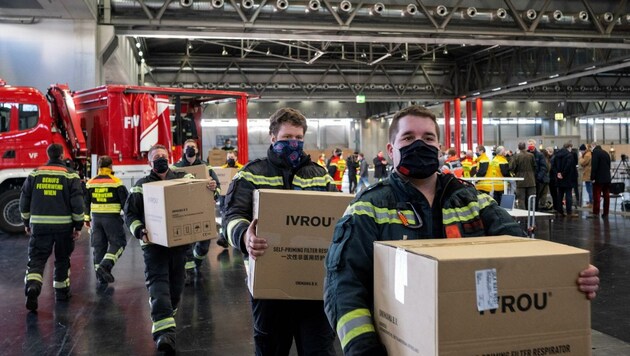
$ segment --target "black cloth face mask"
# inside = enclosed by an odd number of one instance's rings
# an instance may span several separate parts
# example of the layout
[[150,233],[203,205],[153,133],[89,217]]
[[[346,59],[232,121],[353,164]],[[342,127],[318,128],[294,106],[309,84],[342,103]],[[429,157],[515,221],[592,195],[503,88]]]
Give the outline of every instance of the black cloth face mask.
[[196,156],[196,151],[194,147],[190,146],[188,146],[187,148],[186,146],[185,153],[186,157],[191,158]]
[[154,160],[153,161],[153,169],[156,173],[161,174],[167,172],[169,168],[168,161],[165,157],[161,157]]
[[396,170],[407,177],[419,179],[424,179],[429,177],[436,172],[439,168],[438,149],[434,146],[426,144],[423,140],[419,139],[411,144],[398,149],[400,153],[400,161],[396,168]]

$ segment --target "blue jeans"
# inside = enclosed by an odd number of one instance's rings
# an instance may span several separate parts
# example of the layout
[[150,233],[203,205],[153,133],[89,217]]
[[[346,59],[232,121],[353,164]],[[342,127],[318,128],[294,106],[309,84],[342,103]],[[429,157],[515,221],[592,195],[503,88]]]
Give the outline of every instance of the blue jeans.
[[592,204],[593,200],[593,186],[591,181],[584,181],[585,188],[588,195],[588,203],[591,204]]
[[368,177],[360,177],[356,190],[357,194],[365,188],[366,188],[370,185]]

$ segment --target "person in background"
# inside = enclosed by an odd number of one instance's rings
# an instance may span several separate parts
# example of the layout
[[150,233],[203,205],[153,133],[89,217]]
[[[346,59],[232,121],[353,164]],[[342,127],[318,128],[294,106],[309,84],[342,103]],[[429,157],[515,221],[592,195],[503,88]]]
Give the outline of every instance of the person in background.
[[226,155],[226,163],[219,167],[222,168],[232,168],[241,169],[244,165],[239,162],[238,161],[238,154],[236,150],[232,150],[234,151],[228,151]]
[[357,177],[358,159],[356,150],[352,155],[350,155],[346,161],[347,171],[348,171],[349,191],[350,194],[354,194],[357,187]]
[[[555,208],[559,215],[565,216],[576,217],[577,215],[572,212],[572,196],[571,191],[573,187],[574,177],[577,173],[576,168],[576,162],[572,153],[572,144],[569,141],[562,146],[564,147],[556,152],[554,162],[554,169],[556,176],[556,184],[558,191],[559,206]],[[565,214],[562,205],[563,198],[565,202],[566,212]]]
[[572,202],[574,208],[580,208],[581,204],[581,196],[579,188],[580,186],[579,181],[581,178],[578,172],[578,165],[579,159],[578,150],[572,148],[570,152],[573,159],[574,165],[571,167],[572,171],[571,175],[572,179],[571,184],[571,190],[569,193],[573,193],[575,197]]
[[231,151],[235,150],[235,148],[232,144],[232,143],[231,139],[227,138],[229,139],[225,139],[224,144],[224,145],[221,149],[225,151]]
[[384,156],[383,151],[378,151],[377,156],[373,159],[374,169],[374,178],[378,181],[379,181],[388,177],[387,169],[387,161]]
[[318,159],[317,164],[318,164],[323,167],[326,168],[327,165],[326,160],[326,155],[325,153],[321,153]]
[[593,198],[593,192],[591,178],[591,163],[592,159],[591,146],[590,144],[586,145],[582,143],[579,148],[579,159],[578,163],[582,170],[582,180],[584,184],[588,197],[588,201],[584,207],[588,208],[592,208]]
[[536,210],[541,210],[543,202],[543,197],[546,196],[549,184],[548,167],[545,159],[543,155],[536,147],[536,140],[530,138],[527,143],[527,151],[533,154],[535,159],[536,169],[535,173],[536,185]]
[[19,204],[21,216],[23,220],[26,234],[29,238],[28,259],[25,281],[26,308],[30,311],[36,311],[38,307],[38,298],[41,292],[43,282],[45,265],[54,248],[55,252],[55,258],[53,278],[53,284],[56,301],[67,301],[70,297],[70,258],[75,246],[75,240],[79,238],[84,219],[83,192],[79,175],[72,169],[67,167],[63,161],[63,148],[61,144],[53,143],[47,147],[48,162],[32,171],[22,185]]
[[[510,172],[516,177],[524,178],[522,180],[516,182],[517,188],[516,190],[518,202],[518,207],[521,209],[530,209],[528,196],[536,195],[536,165],[534,155],[530,152],[528,152],[525,142],[519,142],[518,145],[519,152],[513,157],[509,164]],[[535,209],[535,206],[530,208]]]
[[465,178],[469,178],[474,175],[470,173],[475,165],[474,156],[474,154],[472,150],[467,150],[465,154],[465,156],[461,161],[462,166],[463,170],[463,177]]
[[447,157],[444,164],[441,168],[441,171],[446,174],[450,173],[454,175],[460,179],[463,175],[464,170],[460,160],[454,148],[449,148],[447,152]]
[[[290,108],[281,108],[270,117],[269,135],[271,143],[265,158],[253,160],[240,170],[230,185],[226,198],[225,216],[223,223],[230,244],[242,252],[246,260],[250,258],[255,259],[263,255],[268,247],[265,236],[256,236],[257,220],[253,220],[253,190],[258,189],[280,189],[293,190],[336,191],[335,185],[325,169],[317,164],[303,151],[304,139],[307,129],[307,119],[297,110]],[[331,356],[335,354],[333,344],[335,335],[326,319],[322,301],[310,300],[265,300],[251,298],[252,306],[255,356],[285,356],[289,354],[294,338],[298,355],[312,355]]]
[[328,166],[328,173],[333,179],[338,191],[342,191],[342,181],[344,173],[346,169],[346,161],[343,157],[342,149],[336,148],[333,153],[333,155],[330,160]]
[[359,153],[357,157],[358,157],[359,169],[359,179],[357,187],[357,194],[361,192],[361,191],[369,186],[369,177],[368,164],[363,153]]
[[[485,147],[481,145],[476,147],[476,153],[477,157],[476,162],[476,166],[474,167],[475,177],[489,177],[490,172],[489,168],[490,164],[490,160],[486,153]],[[493,184],[492,181],[486,180],[481,180],[476,183],[475,187],[478,191],[490,194],[493,188]]]
[[[511,177],[509,167],[509,163],[505,156],[507,150],[502,146],[498,146],[495,150],[495,155],[490,163],[489,171],[490,173],[490,177],[498,178]],[[503,193],[504,195],[505,186],[504,181],[500,181],[496,180],[498,181],[493,181],[493,197],[496,202],[500,204]]]
[[108,156],[101,156],[98,160],[98,171],[97,176],[91,179],[86,183],[85,206],[85,224],[91,233],[91,244],[93,248],[93,262],[97,280],[102,287],[114,282],[115,278],[112,274],[112,269],[122,254],[127,244],[124,222],[121,216],[121,212],[128,195],[128,190],[120,179],[114,176],[112,158]]
[[592,217],[596,218],[599,216],[600,208],[600,199],[603,194],[603,209],[602,218],[607,218],[609,213],[610,200],[611,170],[611,158],[608,152],[604,151],[601,146],[596,142],[594,142],[590,145],[593,147],[591,165],[591,174],[590,179],[593,185],[593,204]]
[[[336,328],[345,356],[388,355],[379,339],[373,319],[374,291],[373,245],[375,241],[392,240],[410,240],[432,238],[453,238],[500,235],[526,236],[517,222],[488,195],[477,191],[469,183],[456,179],[453,175],[439,173],[438,146],[439,130],[435,115],[424,107],[414,105],[397,112],[393,117],[389,130],[388,155],[393,160],[394,170],[388,179],[377,183],[354,199],[337,224],[325,262],[327,273],[324,288],[325,311],[331,324]],[[598,271],[596,267],[590,266],[579,274],[576,287],[590,299],[594,298],[599,285]]]
[[[170,248],[150,243],[144,219],[143,183],[182,178],[194,178],[192,174],[181,172],[175,172],[169,169],[169,151],[164,145],[156,144],[150,148],[147,155],[149,164],[151,168],[150,174],[138,180],[132,188],[124,208],[126,223],[132,235],[140,241],[142,248],[145,265],[145,283],[149,293],[149,305],[151,310],[152,328],[152,334],[158,351],[169,352],[174,352],[176,348],[176,325],[174,317],[184,288],[186,253],[191,245],[183,245]],[[217,181],[209,179],[207,186],[212,192],[217,190]]]
[[549,188],[550,194],[552,198],[552,208],[558,212],[558,208],[562,206],[562,202],[559,197],[559,194],[557,184],[557,180],[556,176],[557,176],[555,168],[556,154],[556,150],[552,147],[547,147],[546,149],[549,155],[550,159],[549,182]]
[[[215,182],[214,197],[215,201],[217,201],[220,194],[220,185],[218,177],[212,168],[199,158],[199,150],[196,140],[192,139],[189,139],[184,142],[182,156],[179,161],[173,165],[180,168],[198,165],[203,165],[207,167],[210,179]],[[209,250],[210,244],[210,240],[205,240],[190,244],[186,254],[186,262],[185,267],[186,271],[185,278],[185,284],[191,284],[196,270],[199,275],[200,268]]]

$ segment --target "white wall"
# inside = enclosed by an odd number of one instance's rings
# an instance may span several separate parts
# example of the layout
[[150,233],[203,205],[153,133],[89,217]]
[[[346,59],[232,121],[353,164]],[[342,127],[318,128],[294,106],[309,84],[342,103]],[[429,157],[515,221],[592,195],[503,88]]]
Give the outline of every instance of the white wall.
[[0,24],[0,76],[10,85],[32,86],[44,91],[52,83],[67,83],[72,90],[88,89],[97,85],[95,32],[97,24],[92,20],[85,20],[79,21],[44,19],[36,24]]

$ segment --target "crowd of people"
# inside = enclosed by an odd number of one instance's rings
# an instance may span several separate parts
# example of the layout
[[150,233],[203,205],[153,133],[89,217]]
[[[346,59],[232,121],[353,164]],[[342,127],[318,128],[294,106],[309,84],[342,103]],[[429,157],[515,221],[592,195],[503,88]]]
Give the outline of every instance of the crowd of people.
[[[569,142],[561,150],[538,152],[534,143],[518,143],[519,152],[513,155],[503,147],[495,147],[492,160],[481,145],[476,148],[477,159],[469,151],[459,158],[454,150],[441,160],[439,148],[439,128],[434,114],[424,107],[413,105],[396,113],[390,126],[386,154],[381,150],[373,160],[375,182],[368,188],[368,161],[362,152],[355,152],[345,159],[341,149],[336,149],[326,163],[315,162],[303,150],[308,121],[298,110],[281,108],[270,117],[269,134],[270,144],[265,157],[256,159],[242,166],[227,188],[224,201],[219,198],[222,187],[210,168],[206,186],[220,202],[223,233],[227,243],[243,254],[245,260],[261,258],[269,247],[265,236],[257,236],[252,191],[260,188],[340,192],[344,170],[350,171],[349,188],[358,193],[338,222],[324,263],[327,273],[322,300],[251,300],[255,355],[287,356],[294,341],[299,355],[334,355],[335,330],[345,355],[388,355],[376,334],[373,319],[373,241],[433,238],[455,238],[501,235],[525,236],[524,231],[488,193],[500,200],[503,186],[480,179],[476,187],[458,178],[516,176],[525,178],[517,183],[517,193],[524,196],[558,190],[551,198],[559,201],[561,192],[566,200],[566,210],[571,214],[571,191],[577,175],[576,165],[590,165],[590,179],[593,189],[593,211],[599,214],[598,192],[606,192],[610,184],[610,157],[594,142],[592,152],[575,155]],[[170,248],[151,243],[144,219],[143,183],[180,178],[192,178],[190,174],[170,169],[170,148],[157,144],[146,153],[150,172],[128,191],[114,175],[111,157],[99,158],[99,173],[82,188],[79,175],[63,163],[63,146],[53,143],[48,150],[49,162],[32,173],[22,187],[20,208],[29,241],[29,259],[25,281],[26,309],[37,311],[46,261],[55,247],[54,287],[57,301],[70,298],[70,256],[84,224],[91,228],[94,251],[94,269],[98,283],[104,285],[114,282],[113,268],[126,246],[120,233],[123,226],[141,243],[145,266],[145,282],[149,296],[153,338],[159,351],[175,352],[177,330],[175,316],[186,282],[187,270],[198,269],[208,251],[208,241]],[[576,288],[593,300],[599,287],[598,268],[591,265],[576,275]],[[182,157],[175,166],[206,164],[200,158],[196,140],[184,142]],[[231,142],[225,142],[226,167],[239,167]],[[560,213],[565,208],[559,204],[554,206]],[[609,213],[605,202],[603,216]]]

